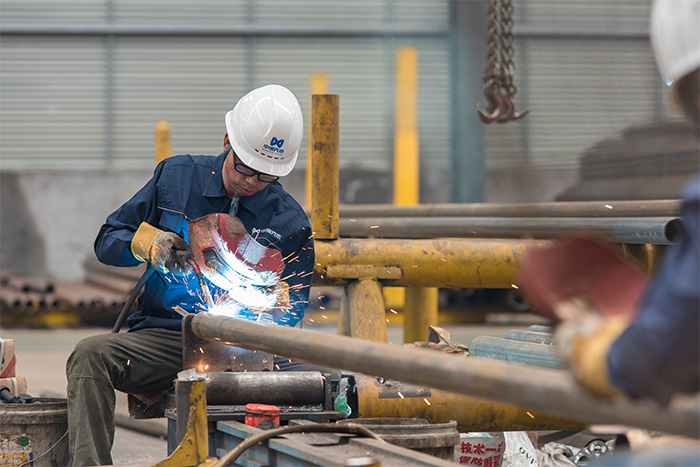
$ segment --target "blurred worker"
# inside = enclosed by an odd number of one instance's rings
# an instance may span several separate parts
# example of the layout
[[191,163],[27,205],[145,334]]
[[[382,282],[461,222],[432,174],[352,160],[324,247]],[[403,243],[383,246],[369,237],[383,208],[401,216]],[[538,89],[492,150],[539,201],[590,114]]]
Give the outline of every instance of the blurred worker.
[[[571,275],[579,282],[570,281],[569,285],[576,288],[581,284],[596,284],[597,289],[588,286],[589,298],[604,289],[608,305],[611,294],[617,305],[590,310],[590,300],[577,300],[577,296],[570,296],[567,303],[552,304],[559,309],[558,318],[568,315],[556,329],[557,346],[563,354],[577,379],[589,389],[599,395],[612,397],[624,395],[634,398],[649,397],[664,405],[677,393],[697,393],[700,388],[700,178],[696,177],[683,191],[681,213],[686,234],[682,242],[666,247],[661,265],[652,281],[645,280],[646,288],[638,287],[637,303],[622,303],[619,299],[628,281],[621,274],[617,274],[612,285],[599,280],[603,271],[592,268],[584,271],[579,265],[571,264],[559,271],[577,271]],[[652,11],[651,26],[651,40],[660,72],[671,90],[674,100],[693,124],[700,130],[700,0],[657,0]],[[555,294],[566,294],[565,287],[533,287],[533,279],[526,278],[521,269],[521,279],[531,286],[522,288],[524,293],[551,303]],[[535,269],[526,258],[523,267],[531,277],[554,272]],[[618,313],[628,306],[632,312],[622,316]]]
[[281,186],[277,179],[290,173],[295,164],[303,133],[303,118],[297,98],[287,89],[278,85],[269,85],[253,90],[243,97],[225,117],[224,152],[218,156],[174,156],[158,164],[151,180],[129,200],[107,218],[95,241],[95,252],[100,261],[114,266],[135,266],[146,260],[155,271],[146,283],[136,312],[127,319],[131,331],[89,337],[78,343],[67,363],[70,450],[74,465],[110,465],[114,431],[115,389],[131,394],[155,394],[169,388],[182,366],[181,314],[173,310],[177,307],[191,314],[207,309],[188,261],[192,256],[188,243],[188,222],[214,212],[236,215],[251,235],[263,246],[280,250],[285,262],[283,277],[290,287],[291,307],[274,314],[275,322],[293,327],[302,319],[307,304],[314,261],[313,241],[309,222],[302,208]]

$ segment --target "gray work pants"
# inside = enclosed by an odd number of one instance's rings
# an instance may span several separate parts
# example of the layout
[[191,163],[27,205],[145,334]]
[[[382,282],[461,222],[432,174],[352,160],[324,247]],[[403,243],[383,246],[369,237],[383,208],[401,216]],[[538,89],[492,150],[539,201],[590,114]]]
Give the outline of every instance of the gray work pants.
[[68,425],[70,452],[74,466],[99,465],[112,465],[111,450],[114,438],[115,389],[130,394],[149,394],[159,392],[170,386],[183,365],[182,356],[182,332],[155,328],[126,333],[101,334],[80,340],[67,362]]

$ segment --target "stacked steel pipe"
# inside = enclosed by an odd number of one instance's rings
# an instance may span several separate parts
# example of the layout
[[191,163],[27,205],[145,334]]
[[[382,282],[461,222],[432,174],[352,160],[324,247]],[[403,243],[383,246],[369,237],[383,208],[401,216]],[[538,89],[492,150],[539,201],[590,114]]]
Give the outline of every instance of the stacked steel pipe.
[[143,267],[135,268],[116,268],[99,263],[96,259],[91,259],[85,262],[86,277],[82,282],[64,282],[27,276],[16,271],[0,271],[0,306],[3,312],[3,325],[36,324],[40,317],[49,314],[77,314],[76,322],[81,321],[85,324],[110,324],[124,305],[129,294],[143,272]]

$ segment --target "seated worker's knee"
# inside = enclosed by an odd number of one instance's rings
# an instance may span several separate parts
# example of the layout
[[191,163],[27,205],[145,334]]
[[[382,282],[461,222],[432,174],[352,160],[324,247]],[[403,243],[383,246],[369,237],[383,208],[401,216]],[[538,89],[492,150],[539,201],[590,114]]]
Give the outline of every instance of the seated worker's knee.
[[103,335],[97,335],[85,338],[78,342],[67,361],[66,367],[66,371],[68,378],[75,377],[85,377],[96,376],[105,370],[105,360],[111,349],[110,340]]

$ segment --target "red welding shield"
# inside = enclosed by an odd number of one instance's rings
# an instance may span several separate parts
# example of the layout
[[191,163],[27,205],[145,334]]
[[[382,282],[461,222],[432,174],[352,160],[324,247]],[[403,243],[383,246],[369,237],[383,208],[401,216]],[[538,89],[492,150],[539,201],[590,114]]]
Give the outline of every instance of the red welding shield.
[[622,258],[607,245],[595,239],[586,237],[572,237],[547,248],[531,248],[526,253],[518,273],[517,282],[522,293],[537,311],[558,322],[560,318],[556,311],[557,305],[572,299],[582,299],[601,314],[608,316],[619,316],[633,319],[649,281],[648,277],[635,265]]
[[189,225],[189,243],[196,262],[208,280],[224,290],[231,290],[241,285],[246,286],[250,285],[265,287],[276,284],[281,278],[285,266],[280,250],[262,246],[248,233],[243,224],[237,217],[222,213],[214,213],[191,221]]

